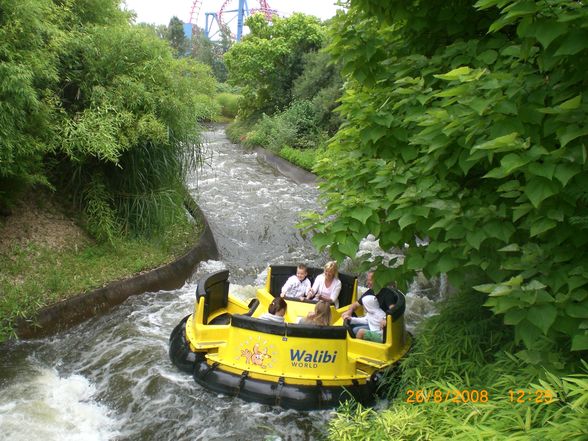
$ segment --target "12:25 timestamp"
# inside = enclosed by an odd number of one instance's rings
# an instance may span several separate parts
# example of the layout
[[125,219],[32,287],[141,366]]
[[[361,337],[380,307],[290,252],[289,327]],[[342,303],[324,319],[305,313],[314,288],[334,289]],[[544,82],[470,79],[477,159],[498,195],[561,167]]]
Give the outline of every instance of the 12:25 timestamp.
[[549,404],[554,402],[554,395],[553,391],[545,389],[525,390],[527,389],[512,389],[508,391],[508,398],[511,403],[520,403],[533,402],[539,404]]

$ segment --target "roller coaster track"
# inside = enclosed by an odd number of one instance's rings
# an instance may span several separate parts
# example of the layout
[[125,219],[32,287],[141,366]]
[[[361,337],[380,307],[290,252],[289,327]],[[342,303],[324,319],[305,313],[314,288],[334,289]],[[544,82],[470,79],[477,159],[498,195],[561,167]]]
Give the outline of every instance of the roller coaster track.
[[202,0],[194,0],[191,7],[190,16],[188,22],[192,24],[197,24],[198,19],[201,7],[202,7]]
[[[247,0],[240,0],[238,9],[230,12],[237,12],[238,16],[238,22],[237,41],[241,37],[243,22],[246,15],[252,14],[260,12],[265,16],[266,20],[271,20],[274,15],[277,15],[277,11],[271,8],[267,0],[258,0],[259,7],[250,9],[248,9]],[[218,18],[219,26],[223,26],[227,24],[223,16],[227,10],[227,6],[231,4],[232,0],[224,0],[224,1],[217,15]]]
[[[243,28],[243,23],[246,16],[256,13],[262,13],[267,21],[271,20],[273,16],[277,15],[277,11],[271,8],[267,0],[258,0],[259,7],[248,9],[247,0],[236,0],[238,4],[237,9],[229,9],[233,0],[224,0],[218,12],[206,12],[206,19],[205,34],[210,37],[209,32],[215,20],[219,28],[228,27],[229,24],[235,17],[226,20],[225,17],[228,13],[236,13],[237,21],[237,35],[230,35],[237,40],[241,39]],[[190,12],[189,23],[196,25],[202,6],[203,0],[193,0]]]

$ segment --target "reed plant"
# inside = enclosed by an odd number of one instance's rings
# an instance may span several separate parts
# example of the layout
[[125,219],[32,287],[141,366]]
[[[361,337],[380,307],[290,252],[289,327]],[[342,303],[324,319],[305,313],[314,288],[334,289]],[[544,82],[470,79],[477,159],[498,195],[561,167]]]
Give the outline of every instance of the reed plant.
[[554,440],[588,440],[588,364],[581,360],[574,363],[568,359],[570,354],[551,346],[552,359],[550,364],[531,364],[519,352],[524,349],[513,344],[512,330],[502,324],[483,307],[484,297],[461,293],[448,300],[438,315],[425,320],[418,331],[413,350],[402,364],[400,370],[385,378],[385,396],[388,400],[381,403],[384,409],[380,411],[350,403],[341,407],[329,427],[329,438],[335,440],[376,440],[383,439],[406,440],[498,440],[502,439],[517,440],[549,439]]

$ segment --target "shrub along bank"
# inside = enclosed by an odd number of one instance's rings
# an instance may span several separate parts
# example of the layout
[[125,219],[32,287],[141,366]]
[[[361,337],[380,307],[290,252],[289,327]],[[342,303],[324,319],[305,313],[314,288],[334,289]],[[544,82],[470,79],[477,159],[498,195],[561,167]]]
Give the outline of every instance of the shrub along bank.
[[341,94],[342,79],[338,68],[324,48],[329,41],[326,32],[329,22],[321,23],[315,17],[296,14],[289,18],[277,20],[270,26],[254,17],[247,21],[252,31],[243,41],[233,45],[226,56],[229,73],[228,81],[238,87],[243,94],[237,119],[227,130],[229,138],[248,147],[261,146],[305,169],[312,171],[313,166],[322,156],[329,138],[337,131],[341,119],[333,111]]
[[215,101],[216,82],[209,67],[188,58],[177,58],[169,46],[152,28],[134,25],[131,14],[120,9],[118,0],[83,1],[55,2],[49,0],[3,1],[0,17],[0,95],[3,101],[0,110],[0,213],[6,213],[21,202],[25,193],[43,187],[68,196],[67,204],[74,212],[73,216],[97,243],[75,249],[56,250],[33,243],[12,246],[0,251],[0,340],[7,337],[16,318],[26,316],[43,306],[73,294],[166,262],[193,243],[194,227],[186,221],[184,184],[187,173],[201,162],[201,123],[215,118],[222,104],[229,109],[234,97],[220,96],[221,104]]

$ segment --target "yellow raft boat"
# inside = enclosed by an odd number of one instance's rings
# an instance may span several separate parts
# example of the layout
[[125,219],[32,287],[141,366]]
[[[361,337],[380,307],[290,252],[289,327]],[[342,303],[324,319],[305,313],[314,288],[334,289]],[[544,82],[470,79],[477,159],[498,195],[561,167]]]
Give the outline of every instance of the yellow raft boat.
[[[279,293],[287,278],[296,273],[296,266],[273,265],[269,268],[265,286],[258,289],[255,297],[247,303],[229,293],[229,271],[215,272],[198,282],[194,313],[187,316],[176,326],[170,337],[169,355],[173,363],[182,370],[192,374],[197,383],[213,391],[267,404],[298,409],[328,408],[352,398],[366,406],[373,402],[381,372],[399,361],[411,347],[411,336],[404,328],[405,297],[400,291],[396,291],[397,299],[392,310],[388,311],[383,344],[356,339],[345,325],[341,315],[357,297],[357,277],[339,273],[342,284],[338,310],[331,306],[332,326],[297,324],[298,320],[314,309],[314,303],[287,299],[288,306],[284,324],[257,318],[267,311],[270,303]],[[311,282],[323,269],[308,268]]]

